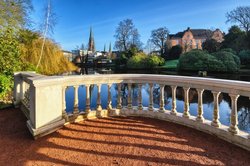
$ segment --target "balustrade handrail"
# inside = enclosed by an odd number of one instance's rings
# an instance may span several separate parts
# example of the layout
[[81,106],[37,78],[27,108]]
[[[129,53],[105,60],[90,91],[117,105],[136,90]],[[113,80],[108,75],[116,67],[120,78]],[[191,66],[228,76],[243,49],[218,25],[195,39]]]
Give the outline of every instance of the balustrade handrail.
[[110,75],[95,75],[73,76],[59,76],[39,77],[37,80],[37,77],[28,77],[27,80],[36,86],[46,86],[56,84],[60,84],[63,86],[69,86],[87,84],[102,84],[125,83],[149,83],[162,84],[171,86],[172,85],[176,85],[180,87],[185,87],[196,88],[214,91],[222,92],[227,93],[238,94],[243,96],[250,97],[250,82],[242,81],[229,80],[209,78],[192,77],[184,76],[161,75],[145,74],[114,74]]
[[[243,96],[250,97],[250,82],[207,78],[180,76],[145,74],[126,74],[69,76],[48,76],[38,75],[34,73],[20,73],[15,77],[22,80],[18,82],[26,81],[29,85],[30,97],[30,117],[28,122],[28,126],[33,136],[46,132],[44,131],[51,132],[62,126],[69,117],[66,112],[65,91],[67,87],[74,86],[74,110],[72,115],[75,119],[80,113],[78,107],[78,87],[85,84],[86,90],[86,118],[102,116],[101,112],[106,110],[101,108],[100,97],[100,87],[103,83],[108,85],[108,105],[106,111],[109,111],[109,115],[147,116],[170,121],[195,128],[206,132],[214,134],[226,140],[234,143],[250,151],[250,137],[249,133],[243,132],[238,130],[237,107],[237,100],[239,96]],[[219,117],[219,113],[218,98],[221,92],[228,93],[231,99],[232,108],[230,122],[230,127],[226,127],[220,124]],[[203,116],[202,95],[205,90],[209,90],[213,93],[214,103],[213,120],[211,121],[205,120]],[[198,93],[198,101],[197,116],[195,117],[191,116],[189,112],[189,92],[190,88],[196,89]],[[150,98],[148,110],[147,112],[143,112],[143,108],[141,96],[141,90],[142,84],[149,84],[149,92]],[[184,108],[183,113],[178,113],[176,110],[176,87],[182,87],[184,91]],[[90,85],[97,85],[98,89],[97,107],[95,111],[90,110],[90,96],[89,91]],[[164,108],[164,86],[170,86],[172,90],[172,109],[167,112]],[[138,84],[139,89],[138,104],[137,111],[132,107],[131,90],[131,84]],[[153,106],[153,88],[154,84],[160,84],[160,108],[155,110]],[[112,109],[111,100],[111,94],[110,89],[112,84],[118,84],[118,101],[117,108]],[[121,90],[121,84],[128,84],[128,104],[126,108],[121,105],[121,97],[119,94]],[[120,111],[120,113],[116,113],[116,111]]]

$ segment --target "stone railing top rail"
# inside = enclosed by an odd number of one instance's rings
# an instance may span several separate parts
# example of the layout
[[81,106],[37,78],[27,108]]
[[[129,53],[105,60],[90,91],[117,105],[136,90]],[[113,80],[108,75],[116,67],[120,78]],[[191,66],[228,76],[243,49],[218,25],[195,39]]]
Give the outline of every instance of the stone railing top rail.
[[43,77],[47,77],[47,76],[39,74],[36,73],[31,71],[26,71],[28,72],[17,72],[13,74],[16,76],[20,76],[22,79],[23,80],[29,84],[33,84],[33,82],[31,78],[34,78],[39,79]]
[[230,80],[219,79],[195,77],[181,76],[163,75],[145,74],[122,74],[100,75],[93,75],[61,76],[46,76],[35,74],[29,74],[25,73],[23,74],[30,77],[26,77],[25,81],[32,84],[36,87],[43,86],[56,85],[60,84],[63,86],[68,86],[90,84],[102,84],[125,83],[152,83],[168,85],[172,86],[187,87],[222,92],[250,97],[250,82]]

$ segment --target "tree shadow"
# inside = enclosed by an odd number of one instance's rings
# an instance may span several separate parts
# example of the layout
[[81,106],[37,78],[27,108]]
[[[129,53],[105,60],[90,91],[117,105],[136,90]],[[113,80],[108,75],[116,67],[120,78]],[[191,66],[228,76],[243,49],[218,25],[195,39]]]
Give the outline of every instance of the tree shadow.
[[5,110],[0,112],[0,165],[25,165],[28,163],[32,165],[53,165],[57,164],[66,165],[105,165],[115,165],[119,164],[126,165],[132,165],[130,164],[141,165],[172,164],[183,165],[249,165],[250,161],[250,152],[244,150],[208,134],[183,126],[167,122],[149,118],[129,117],[114,117],[95,120],[87,120],[80,123],[71,124],[51,134],[34,141],[31,136],[26,126],[26,119],[20,110],[16,109]]

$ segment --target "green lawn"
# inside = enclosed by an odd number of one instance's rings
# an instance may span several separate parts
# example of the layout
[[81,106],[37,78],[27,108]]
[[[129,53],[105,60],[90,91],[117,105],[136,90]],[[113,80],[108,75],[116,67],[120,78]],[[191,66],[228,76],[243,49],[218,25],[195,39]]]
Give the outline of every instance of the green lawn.
[[170,69],[176,69],[177,67],[178,61],[180,60],[176,59],[178,60],[167,60],[164,65],[159,68]]

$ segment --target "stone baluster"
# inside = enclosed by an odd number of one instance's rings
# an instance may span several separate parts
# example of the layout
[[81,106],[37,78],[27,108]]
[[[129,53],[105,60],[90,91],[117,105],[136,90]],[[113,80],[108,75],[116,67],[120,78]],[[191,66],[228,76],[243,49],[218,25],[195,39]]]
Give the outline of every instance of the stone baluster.
[[165,85],[161,84],[160,87],[160,105],[159,112],[160,112],[164,113],[165,111],[164,105],[165,107],[164,98],[164,89]]
[[107,109],[108,111],[112,110],[112,105],[111,92],[111,86],[113,85],[109,84],[108,85],[108,100]]
[[183,87],[184,91],[184,108],[183,117],[188,118],[190,117],[189,108],[189,92],[190,88],[188,87]]
[[142,99],[142,84],[138,84],[138,110],[141,111],[143,110]]
[[101,113],[100,112],[102,111],[101,100],[101,86],[99,83],[97,86],[98,91],[97,100],[97,107],[96,108],[97,112]]
[[90,104],[90,85],[88,84],[85,85],[86,89],[86,106],[85,110],[88,115],[91,111]]
[[239,95],[233,94],[229,94],[229,95],[231,99],[231,108],[232,106],[230,122],[231,123],[229,129],[228,128],[229,132],[231,132],[233,134],[238,134],[239,132],[238,125],[238,121],[237,106],[237,102]]
[[176,106],[176,90],[177,86],[171,86],[172,92],[172,107],[171,114],[173,115],[177,115]]
[[128,83],[128,106],[127,106],[129,110],[132,110],[132,92],[131,94],[132,88],[132,84],[130,83]]
[[122,103],[121,90],[122,84],[120,83],[117,84],[118,88],[118,92],[117,103],[117,109],[122,109]]
[[79,112],[78,105],[78,87],[80,86],[74,86],[74,108],[73,113],[76,117],[77,116]]
[[150,92],[149,96],[150,94],[149,99],[149,105],[148,109],[149,111],[153,111],[154,110],[153,105],[153,83],[150,83],[149,86],[149,94]]
[[63,119],[64,118],[67,123],[68,120],[68,116],[66,110],[66,104],[65,97],[66,89],[68,88],[64,87],[62,89],[62,109],[63,107],[62,114]]
[[196,112],[198,112],[196,120],[199,122],[204,122],[203,111],[203,104],[202,97],[204,90],[205,89],[196,89],[198,93],[198,111]]
[[211,124],[212,126],[216,127],[220,127],[219,114],[219,101],[218,99],[221,92],[212,91],[213,95],[214,103],[213,120]]

